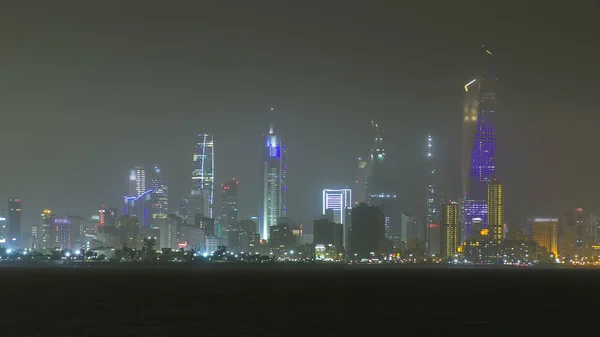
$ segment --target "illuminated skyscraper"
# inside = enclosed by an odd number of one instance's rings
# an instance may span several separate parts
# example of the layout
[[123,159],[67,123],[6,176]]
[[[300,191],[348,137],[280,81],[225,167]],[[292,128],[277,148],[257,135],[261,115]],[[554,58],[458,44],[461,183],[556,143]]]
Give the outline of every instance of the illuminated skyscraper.
[[547,252],[554,254],[555,258],[558,257],[558,226],[559,222],[558,218],[533,218],[533,240],[537,242],[540,247],[546,248]]
[[343,232],[343,245],[347,248],[349,230],[347,218],[348,210],[352,208],[352,190],[347,188],[341,189],[323,189],[323,204],[322,211],[324,216],[327,210],[331,210],[333,213],[333,222],[335,223],[342,224]]
[[1,210],[0,211],[0,244],[6,247],[6,243],[10,241],[8,238],[8,223],[6,215],[3,209]]
[[353,203],[356,207],[360,203],[367,202],[368,198],[367,187],[367,183],[368,177],[371,173],[371,159],[364,157],[359,157],[357,160],[357,173],[353,188],[353,196],[354,198]]
[[21,235],[22,237],[21,228],[21,210],[22,200],[19,198],[10,198],[8,204],[8,235],[7,239],[9,242],[8,244],[12,249],[21,248]]
[[145,167],[137,166],[130,171],[129,182],[129,195],[124,197],[125,208],[124,209],[124,214],[139,218],[139,224],[145,227],[149,225],[149,221],[151,209],[151,194],[152,190],[148,189],[146,177],[147,177]]
[[141,195],[147,191],[146,176],[146,169],[140,166],[136,166],[135,168],[130,171],[129,186],[129,196],[134,196],[136,197]]
[[217,236],[221,236],[221,230],[229,230],[232,226],[238,222],[238,186],[239,184],[235,177],[222,184],[221,209],[221,215],[220,224],[217,228],[216,232]]
[[443,204],[442,209],[442,220],[441,222],[443,230],[443,253],[445,257],[454,257],[456,253],[457,255],[459,243],[459,207],[458,203],[451,201]]
[[463,198],[462,212],[462,234],[466,240],[477,234],[471,227],[473,218],[484,219],[483,227],[487,229],[487,209],[486,204],[487,184],[493,180],[495,171],[495,165],[493,160],[495,155],[496,139],[492,121],[497,109],[495,68],[493,64],[494,55],[484,47],[482,52],[486,57],[486,64],[488,64],[487,75],[474,78],[464,86],[465,93],[465,101],[463,105],[463,120],[461,166],[461,174]]
[[345,188],[341,189],[323,189],[323,203],[322,207],[323,215],[325,215],[326,210],[332,210],[334,215],[333,222],[343,224],[346,216],[345,209],[351,208],[352,204],[352,193],[351,189]]
[[168,177],[158,166],[154,166],[154,174],[152,178],[152,216],[153,220],[158,219],[166,219],[168,214]]
[[500,244],[503,238],[504,213],[503,196],[503,185],[494,180],[487,185],[487,224],[492,241],[497,244]]
[[277,219],[280,217],[285,217],[287,212],[286,200],[287,188],[286,182],[287,162],[287,146],[281,136],[275,133],[273,126],[271,126],[269,132],[265,137],[265,146],[263,150],[263,157],[261,173],[261,194],[259,214],[260,214],[259,227],[259,231],[261,239],[268,240],[270,234],[269,227],[277,225]]
[[370,174],[367,178],[367,184],[368,204],[372,206],[377,206],[383,211],[385,220],[384,223],[386,238],[392,237],[392,228],[394,225],[399,226],[399,214],[393,214],[396,209],[396,195],[390,191],[389,183],[386,178],[384,170],[385,166],[385,151],[383,141],[383,132],[378,123],[372,121],[373,137],[374,142],[371,150],[370,161],[367,167],[370,168]]
[[[438,246],[440,245],[433,242],[434,241],[439,240],[439,217],[438,201],[437,203],[435,180],[436,172],[433,162],[433,139],[432,135],[427,135],[426,142],[425,158],[426,160],[426,182],[427,186],[426,193],[426,214],[425,221],[426,239],[428,243],[428,251],[433,244]],[[435,255],[439,255],[439,248],[433,250]],[[432,255],[431,251],[428,255]]]
[[[203,209],[202,209],[204,217],[213,218],[214,179],[214,145],[213,136],[206,134],[200,134],[199,139],[196,146],[196,150],[193,156],[193,161],[192,184],[191,195],[195,197],[201,196],[203,201]],[[188,217],[192,216],[188,213]]]
[[52,239],[53,237],[52,232],[55,228],[54,219],[55,221],[55,216],[50,209],[44,209],[41,215],[41,219],[40,224],[37,231],[37,249],[43,250],[47,250],[53,248],[55,244]]

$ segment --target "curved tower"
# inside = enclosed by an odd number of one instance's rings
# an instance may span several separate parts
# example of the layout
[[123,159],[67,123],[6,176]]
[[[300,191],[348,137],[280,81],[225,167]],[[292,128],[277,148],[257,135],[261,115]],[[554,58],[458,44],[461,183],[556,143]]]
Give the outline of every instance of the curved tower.
[[[484,61],[488,71],[470,81],[464,86],[465,94],[465,101],[463,105],[463,126],[461,164],[462,191],[463,195],[462,218],[463,225],[462,232],[463,239],[468,239],[482,227],[487,229],[487,185],[494,180],[496,167],[494,161],[496,146],[496,139],[493,120],[497,108],[496,89],[496,81],[494,61],[495,55],[482,45]],[[472,224],[477,224],[477,228]]]

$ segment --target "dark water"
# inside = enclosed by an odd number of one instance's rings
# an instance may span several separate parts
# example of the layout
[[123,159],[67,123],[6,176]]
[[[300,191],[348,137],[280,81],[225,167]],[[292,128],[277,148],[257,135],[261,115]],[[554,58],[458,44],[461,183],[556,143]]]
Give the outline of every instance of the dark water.
[[212,266],[200,268],[0,268],[0,336],[365,336],[506,336],[510,335],[553,336],[587,335],[597,330],[596,296],[600,287],[600,271],[575,270],[495,269],[397,269],[370,267],[307,267],[269,266],[261,267]]

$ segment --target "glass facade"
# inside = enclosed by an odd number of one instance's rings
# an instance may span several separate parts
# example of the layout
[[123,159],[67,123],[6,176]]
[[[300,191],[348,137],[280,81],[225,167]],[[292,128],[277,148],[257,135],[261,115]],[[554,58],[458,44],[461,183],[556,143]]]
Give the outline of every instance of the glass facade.
[[200,134],[199,139],[196,145],[196,150],[193,156],[192,187],[191,194],[193,196],[201,196],[203,200],[203,216],[209,218],[213,218],[214,179],[214,143],[213,136],[206,134]]
[[286,198],[287,192],[286,178],[287,170],[287,147],[282,137],[274,132],[273,126],[265,137],[265,146],[263,150],[263,157],[261,175],[261,189],[259,232],[261,239],[268,240],[270,235],[269,232],[269,227],[277,225],[277,218],[286,216],[287,210]]

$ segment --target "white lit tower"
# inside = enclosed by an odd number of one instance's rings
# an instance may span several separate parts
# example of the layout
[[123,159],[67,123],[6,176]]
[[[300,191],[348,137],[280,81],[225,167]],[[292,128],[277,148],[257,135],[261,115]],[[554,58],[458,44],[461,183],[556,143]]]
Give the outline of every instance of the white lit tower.
[[[193,156],[192,184],[191,195],[193,199],[200,198],[202,199],[201,211],[204,217],[213,218],[214,179],[214,143],[213,136],[208,134],[200,134],[199,139],[196,145],[196,150]],[[188,214],[188,222],[193,220],[196,214]]]
[[166,174],[161,171],[160,167],[154,165],[154,174],[152,178],[152,216],[153,220],[162,219],[166,219],[168,214],[168,178]]
[[429,256],[436,256],[440,254],[440,248],[439,207],[436,196],[436,185],[435,187],[436,172],[434,163],[433,146],[433,137],[430,133],[426,138],[425,160],[426,162],[426,198],[425,202],[426,208],[425,225],[426,235],[426,239],[428,246],[428,252]]
[[287,212],[286,196],[287,192],[286,178],[287,166],[287,146],[284,141],[283,137],[275,132],[273,125],[271,125],[269,132],[265,137],[265,144],[263,149],[261,175],[261,195],[259,209],[259,220],[258,229],[262,240],[269,240],[269,227],[276,225],[278,217],[285,217]]
[[140,166],[136,166],[130,171],[129,180],[129,194],[124,197],[125,206],[124,213],[139,218],[140,227],[141,226],[145,227],[149,225],[148,221],[151,216],[150,212],[151,204],[151,195],[152,189],[148,189],[146,178],[147,176],[146,169]]

